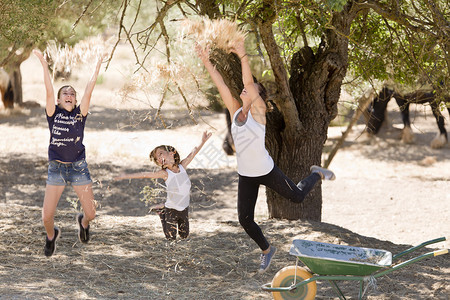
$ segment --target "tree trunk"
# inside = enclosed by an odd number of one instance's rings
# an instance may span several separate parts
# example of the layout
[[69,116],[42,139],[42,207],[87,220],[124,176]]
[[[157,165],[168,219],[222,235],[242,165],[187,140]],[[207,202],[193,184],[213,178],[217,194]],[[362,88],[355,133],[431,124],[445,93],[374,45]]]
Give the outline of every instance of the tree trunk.
[[22,106],[23,102],[22,78],[20,67],[21,63],[26,60],[29,56],[32,50],[31,46],[25,47],[22,51],[16,54],[12,55],[10,59],[6,63],[3,67],[8,74],[10,78],[11,83],[14,97],[14,101],[13,101],[15,105]]
[[[345,75],[348,62],[348,41],[345,37],[350,32],[350,25],[353,18],[350,4],[341,13],[335,13],[332,18],[331,25],[336,29],[327,31],[322,38],[322,43],[315,53],[307,45],[295,54],[291,63],[290,76],[287,74],[272,31],[272,26],[275,19],[275,10],[271,9],[272,1],[268,1],[259,15],[262,21],[258,24],[259,32],[269,57],[275,80],[274,87],[271,91],[270,103],[274,109],[267,112],[266,141],[266,146],[276,165],[290,178],[296,183],[309,175],[311,165],[321,165],[321,157],[330,121],[337,115],[337,105],[339,98],[342,81]],[[270,218],[299,219],[321,221],[322,201],[321,182],[319,182],[301,204],[292,203],[268,188],[266,192]],[[235,56],[214,51],[211,59],[229,87],[233,95],[237,100],[242,87],[242,81],[239,61]]]
[[[304,135],[291,136],[286,134],[286,130],[282,131],[277,131],[273,125],[268,125],[268,131],[270,131],[266,138],[267,147],[273,158],[277,166],[292,180],[297,183],[310,174],[309,167],[314,164],[320,164],[323,142],[323,137],[318,136]],[[289,201],[268,188],[266,190],[268,208],[270,217],[294,220],[297,219],[306,219],[320,221],[321,217],[322,202],[321,185],[320,180],[318,183],[301,204],[297,204]],[[272,143],[273,139],[277,140],[276,145]]]
[[[282,110],[273,113],[279,116],[268,118],[267,135],[266,141],[267,147],[275,162],[284,173],[296,183],[309,175],[311,165],[321,165],[321,156],[324,144],[327,138],[327,132],[330,121],[337,115],[337,105],[340,95],[340,89],[348,63],[348,41],[342,34],[348,34],[351,21],[345,10],[333,16],[332,23],[336,29],[327,31],[323,37],[321,44],[315,54],[307,45],[294,55],[291,64],[291,72],[289,80],[289,88],[298,113],[297,120],[292,119],[292,111],[287,112]],[[321,183],[319,182],[301,204],[291,203],[268,188],[266,192],[270,218],[303,219],[321,221],[322,203]],[[282,100],[275,98],[274,101],[277,107],[288,107]],[[300,131],[295,128],[300,121]],[[269,51],[270,47],[265,47]]]
[[22,82],[22,78],[20,69],[20,65],[14,67],[13,71],[9,74],[10,76],[11,83],[14,93],[14,104],[20,106],[23,104],[23,99]]

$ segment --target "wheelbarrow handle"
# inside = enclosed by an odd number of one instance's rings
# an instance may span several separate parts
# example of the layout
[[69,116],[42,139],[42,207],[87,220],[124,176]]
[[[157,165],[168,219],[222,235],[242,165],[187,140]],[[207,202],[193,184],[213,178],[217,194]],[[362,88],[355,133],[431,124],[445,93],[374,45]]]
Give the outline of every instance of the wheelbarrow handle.
[[404,255],[416,250],[424,247],[428,245],[443,241],[447,240],[446,239],[445,237],[440,237],[442,238],[439,238],[424,242],[419,245],[416,246],[408,249],[398,254],[393,256],[392,259],[393,261]]
[[266,283],[261,286],[262,290],[269,292],[285,292],[293,290],[295,287],[296,286],[278,287],[273,287],[272,288],[271,283]]
[[450,251],[447,249],[444,249],[440,250],[434,251],[434,256],[438,256],[441,255],[446,254]]
[[386,274],[404,267],[408,265],[429,257],[435,257],[439,255],[447,254],[448,253],[448,249],[440,249],[442,250],[438,250],[426,253],[417,257],[412,258],[408,260],[397,265],[395,265],[383,271],[379,272],[374,275],[375,279]]

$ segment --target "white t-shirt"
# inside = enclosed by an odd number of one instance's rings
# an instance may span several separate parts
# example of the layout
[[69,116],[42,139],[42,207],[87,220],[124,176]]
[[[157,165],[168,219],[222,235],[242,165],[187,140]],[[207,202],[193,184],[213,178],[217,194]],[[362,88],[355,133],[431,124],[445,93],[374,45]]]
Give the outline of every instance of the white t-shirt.
[[262,176],[268,174],[273,169],[274,165],[273,159],[271,157],[265,147],[265,132],[266,128],[265,125],[256,122],[253,118],[250,111],[248,113],[248,117],[244,124],[238,124],[236,119],[238,115],[242,110],[242,107],[236,111],[233,117],[231,129],[233,139],[236,150],[238,173],[243,176],[254,177]]
[[180,170],[180,173],[175,173],[168,169],[166,169],[168,176],[167,180],[165,181],[167,190],[167,199],[165,203],[165,207],[175,209],[179,211],[182,211],[189,206],[190,198],[190,192],[191,184],[190,180],[186,171],[180,163],[178,166]]

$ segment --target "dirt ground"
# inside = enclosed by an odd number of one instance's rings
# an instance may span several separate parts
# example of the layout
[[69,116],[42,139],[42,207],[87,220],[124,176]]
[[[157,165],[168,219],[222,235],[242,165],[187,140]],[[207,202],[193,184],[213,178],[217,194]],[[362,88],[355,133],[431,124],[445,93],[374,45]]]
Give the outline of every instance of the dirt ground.
[[[155,115],[156,97],[141,101],[122,102],[116,88],[122,86],[127,64],[124,53],[120,53],[95,89],[85,132],[85,142],[98,208],[97,217],[92,224],[92,241],[82,246],[76,238],[75,216],[78,210],[75,193],[67,187],[60,201],[55,222],[62,232],[55,255],[47,259],[43,254],[45,235],[41,220],[41,209],[44,193],[47,166],[48,128],[44,114],[45,93],[40,66],[36,59],[30,58],[22,66],[26,107],[9,112],[0,111],[0,234],[0,299],[271,299],[271,294],[261,290],[261,285],[270,282],[279,269],[295,264],[295,257],[288,253],[293,239],[302,239],[386,250],[396,254],[422,242],[444,236],[450,237],[450,191],[450,148],[448,143],[443,149],[433,150],[428,146],[438,129],[427,107],[417,106],[412,113],[416,143],[411,145],[402,144],[399,140],[400,117],[394,105],[389,108],[390,122],[375,139],[365,140],[360,136],[364,125],[357,125],[330,165],[337,175],[336,181],[323,183],[323,222],[290,221],[268,219],[263,187],[258,201],[257,220],[268,238],[279,250],[269,270],[264,275],[258,275],[259,251],[238,224],[236,209],[237,179],[235,158],[226,156],[220,149],[224,133],[224,115],[195,108],[196,126],[187,115],[185,109],[169,103],[165,107],[164,116],[169,128],[165,129]],[[160,144],[172,144],[184,156],[199,143],[203,130],[212,130],[213,136],[187,170],[193,183],[190,212],[191,234],[189,240],[172,242],[165,241],[158,217],[141,200],[143,187],[153,183],[143,180],[113,182],[112,177],[123,172],[137,172],[155,168],[148,160],[148,151]],[[450,255],[443,255],[415,263],[377,279],[377,287],[370,286],[365,295],[369,299],[450,299]],[[316,299],[337,299],[328,282],[318,281]],[[357,282],[344,281],[338,284],[350,300],[358,297]],[[436,249],[449,248],[449,242],[443,242],[412,253],[408,258]],[[89,76],[74,76],[70,81],[80,93]],[[337,140],[345,128],[333,127],[330,131],[327,146]]]

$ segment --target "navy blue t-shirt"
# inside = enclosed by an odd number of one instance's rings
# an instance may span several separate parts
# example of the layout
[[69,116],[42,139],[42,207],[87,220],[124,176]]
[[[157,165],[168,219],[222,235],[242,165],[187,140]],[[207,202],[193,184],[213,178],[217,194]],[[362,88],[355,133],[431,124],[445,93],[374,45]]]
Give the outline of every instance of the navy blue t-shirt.
[[49,161],[56,160],[64,162],[74,162],[85,159],[85,147],[83,144],[84,130],[86,118],[82,116],[79,106],[70,112],[57,106],[54,113],[50,118],[46,113],[50,132],[50,142],[48,154],[49,158]]

